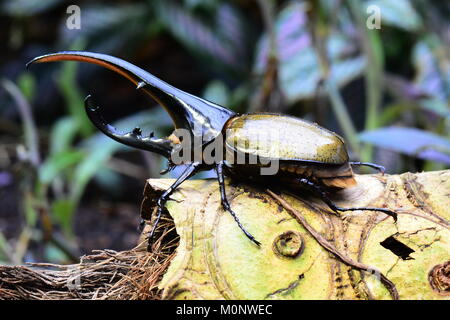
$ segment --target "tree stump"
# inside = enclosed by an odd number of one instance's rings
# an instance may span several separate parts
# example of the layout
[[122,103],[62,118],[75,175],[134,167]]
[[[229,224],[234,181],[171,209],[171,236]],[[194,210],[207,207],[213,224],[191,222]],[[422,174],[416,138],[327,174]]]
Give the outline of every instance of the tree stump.
[[[227,181],[227,193],[232,207],[247,230],[261,242],[260,248],[246,238],[229,213],[221,209],[218,183],[214,180],[191,180],[182,184],[167,203],[166,217],[159,229],[159,237],[151,253],[146,252],[144,245],[119,253],[106,250],[81,259],[80,264],[71,266],[40,265],[36,266],[0,267],[0,298],[37,299],[67,298],[96,299],[427,299],[450,299],[450,170],[434,172],[396,175],[356,175],[358,186],[332,194],[333,201],[341,207],[371,206],[388,208],[398,213],[398,222],[380,212],[353,211],[336,214],[318,199],[306,193],[296,195],[238,182]],[[155,198],[174,181],[167,179],[149,179],[145,188],[142,215],[148,219],[154,211]],[[144,244],[147,227],[141,239]]]

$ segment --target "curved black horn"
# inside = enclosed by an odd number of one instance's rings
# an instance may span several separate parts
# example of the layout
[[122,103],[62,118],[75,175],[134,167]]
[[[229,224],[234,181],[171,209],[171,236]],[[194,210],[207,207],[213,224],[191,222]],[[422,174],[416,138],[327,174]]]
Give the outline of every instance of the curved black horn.
[[176,128],[183,128],[189,130],[192,134],[203,138],[204,143],[208,143],[218,136],[227,120],[234,116],[235,112],[185,92],[174,87],[157,78],[144,70],[130,63],[118,58],[104,54],[81,51],[64,51],[45,55],[35,58],[26,65],[37,63],[68,60],[86,62],[100,65],[120,74],[134,83],[138,89],[143,90],[165,108],[170,115],[174,123]]
[[129,146],[153,152],[157,153],[169,159],[172,149],[172,144],[170,140],[162,139],[153,137],[153,133],[146,137],[142,137],[142,133],[140,129],[136,128],[132,131],[125,134],[118,132],[116,128],[106,122],[100,112],[100,108],[92,104],[92,100],[89,94],[85,99],[85,109],[88,116],[92,123],[103,133],[114,140]]

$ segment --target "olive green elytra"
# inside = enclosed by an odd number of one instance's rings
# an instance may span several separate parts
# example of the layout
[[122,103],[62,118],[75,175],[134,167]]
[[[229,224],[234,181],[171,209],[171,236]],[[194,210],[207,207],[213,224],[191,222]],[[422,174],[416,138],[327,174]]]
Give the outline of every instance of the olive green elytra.
[[335,133],[308,121],[284,115],[270,114],[247,114],[234,118],[227,124],[226,141],[226,147],[235,152],[250,154],[260,157],[281,160],[311,161],[329,164],[343,164],[348,162],[349,158],[343,139]]

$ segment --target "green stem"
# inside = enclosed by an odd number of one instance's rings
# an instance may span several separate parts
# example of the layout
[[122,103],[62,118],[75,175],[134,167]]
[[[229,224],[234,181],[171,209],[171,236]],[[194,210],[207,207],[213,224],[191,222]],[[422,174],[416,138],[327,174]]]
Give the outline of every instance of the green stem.
[[332,79],[329,78],[325,80],[325,86],[327,90],[330,100],[333,111],[336,116],[340,126],[343,131],[345,137],[354,153],[358,155],[361,153],[360,146],[358,140],[357,132],[352,122],[342,97],[336,85]]
[[358,156],[360,155],[361,151],[357,133],[340,92],[335,81],[329,72],[331,68],[327,50],[327,38],[329,31],[329,26],[326,24],[325,19],[321,14],[322,11],[319,4],[313,1],[312,5],[316,6],[310,11],[309,17],[311,21],[311,27],[310,31],[313,37],[313,46],[316,54],[323,83],[330,100],[331,106],[346,139],[354,153]]
[[[376,129],[378,126],[378,117],[380,110],[382,95],[382,75],[384,62],[383,59],[383,52],[381,40],[377,30],[375,29],[371,30],[367,28],[363,13],[363,8],[359,0],[348,0],[349,7],[357,23],[357,26],[360,32],[363,50],[367,59],[367,67],[365,73],[366,101],[366,111],[365,130],[367,131]],[[362,151],[361,156],[362,161],[372,161],[373,153],[373,148],[369,145],[365,145]]]

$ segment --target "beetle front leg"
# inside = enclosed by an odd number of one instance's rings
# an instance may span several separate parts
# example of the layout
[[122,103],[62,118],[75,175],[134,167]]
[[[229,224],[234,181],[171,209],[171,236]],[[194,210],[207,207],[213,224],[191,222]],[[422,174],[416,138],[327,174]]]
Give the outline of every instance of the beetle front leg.
[[343,211],[356,211],[360,210],[375,211],[382,212],[392,217],[396,223],[397,219],[397,213],[388,209],[380,208],[369,207],[347,208],[343,208],[336,205],[329,199],[325,191],[321,187],[317,185],[313,182],[305,178],[302,178],[298,181],[319,196],[334,212]]
[[157,213],[156,218],[148,237],[148,245],[147,250],[151,252],[151,247],[154,234],[162,214],[163,209],[165,204],[171,195],[179,185],[199,171],[200,166],[200,162],[195,162],[190,164],[177,180],[167,189],[164,192],[157,201]]
[[221,203],[224,209],[230,213],[239,227],[250,240],[258,246],[262,244],[254,238],[243,226],[239,220],[235,212],[232,210],[227,198],[225,188],[223,169],[223,162],[219,162],[215,168],[216,173],[217,173],[221,196]]

